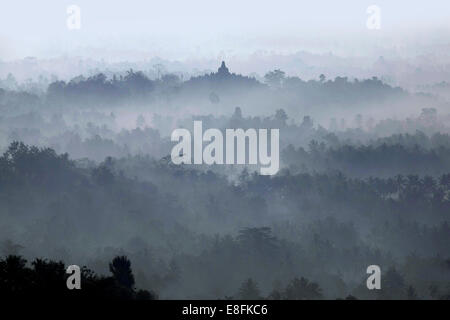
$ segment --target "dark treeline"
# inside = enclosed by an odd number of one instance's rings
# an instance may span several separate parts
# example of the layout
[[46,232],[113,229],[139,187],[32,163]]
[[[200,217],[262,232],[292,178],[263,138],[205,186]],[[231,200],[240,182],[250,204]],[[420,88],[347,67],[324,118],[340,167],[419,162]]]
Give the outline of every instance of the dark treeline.
[[110,271],[113,275],[108,277],[96,275],[93,271],[84,266],[81,270],[81,274],[82,290],[68,290],[66,284],[68,276],[64,263],[61,261],[54,261],[42,259],[36,259],[28,266],[26,260],[19,256],[14,255],[10,255],[0,260],[0,296],[3,301],[10,299],[24,298],[38,300],[50,299],[54,300],[69,299],[96,299],[143,300],[152,300],[158,297],[154,294],[145,290],[136,290],[134,287],[135,283],[130,261],[126,257],[122,256],[115,257],[110,264]]
[[401,144],[366,145],[357,146],[351,145],[345,145],[337,147],[327,147],[324,142],[319,143],[313,140],[306,149],[302,147],[296,149],[291,145],[284,149],[282,158],[287,166],[296,171],[304,169],[305,170],[325,171],[329,170],[342,171],[351,176],[368,177],[373,176],[382,177],[386,177],[398,174],[404,174],[418,173],[436,176],[450,171],[450,148],[442,146],[428,150],[417,145],[410,147],[405,146]]
[[[294,172],[317,172],[340,171],[349,176],[360,177],[378,176],[387,177],[399,174],[407,175],[411,174],[430,175],[437,177],[448,172],[450,164],[450,137],[448,133],[440,133],[437,129],[447,130],[445,126],[437,120],[436,115],[429,117],[424,116],[425,110],[418,116],[405,122],[395,121],[400,126],[407,124],[411,127],[404,133],[397,133],[389,135],[380,135],[386,126],[384,122],[375,123],[372,128],[350,128],[334,131],[315,125],[312,117],[306,116],[298,123],[294,122],[283,109],[278,109],[274,114],[267,116],[244,116],[238,106],[230,116],[190,116],[178,120],[173,127],[182,127],[192,129],[193,120],[201,120],[204,128],[218,128],[224,130],[228,128],[280,128],[281,166],[289,169]],[[109,115],[95,114],[77,115],[76,118],[91,117],[93,121],[84,121],[80,123],[70,123],[74,120],[66,120],[60,115],[53,115],[49,120],[38,113],[27,113],[17,116],[0,118],[0,137],[5,147],[13,141],[21,141],[38,146],[50,146],[56,151],[62,153],[68,152],[75,159],[93,160],[100,162],[110,155],[117,158],[138,155],[149,155],[157,159],[169,155],[173,144],[168,136],[168,121],[156,116],[152,119],[153,127],[148,126],[144,117],[140,114],[136,120],[136,127],[132,129],[117,128],[114,114]],[[212,170],[222,170],[218,166]]]
[[327,80],[323,74],[316,80],[305,81],[297,77],[287,77],[283,71],[277,70],[266,73],[264,83],[260,82],[254,78],[231,73],[222,61],[222,66],[214,73],[193,77],[185,81],[176,74],[168,74],[162,75],[156,79],[151,79],[143,72],[130,69],[124,73],[108,76],[103,73],[99,73],[86,77],[81,75],[68,81],[58,80],[50,83],[45,92],[39,93],[23,91],[11,91],[11,89],[0,89],[0,108],[14,108],[26,106],[46,107],[51,106],[76,105],[86,107],[92,106],[101,107],[111,107],[127,103],[146,104],[158,101],[174,101],[181,99],[203,97],[209,104],[214,106],[220,103],[222,97],[228,102],[227,95],[240,95],[244,91],[254,99],[262,102],[266,99],[275,100],[287,105],[296,104],[321,106],[328,105],[354,105],[362,102],[367,103],[376,101],[380,103],[390,99],[406,99],[410,94],[398,87],[391,87],[375,77],[362,80],[350,80],[346,77],[337,77],[333,80]]

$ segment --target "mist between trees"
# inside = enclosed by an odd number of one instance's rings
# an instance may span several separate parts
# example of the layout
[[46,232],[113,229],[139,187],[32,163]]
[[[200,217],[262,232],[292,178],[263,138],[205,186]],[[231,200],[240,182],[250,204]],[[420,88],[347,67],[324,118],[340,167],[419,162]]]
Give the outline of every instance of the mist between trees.
[[[288,299],[332,299],[350,297],[361,299],[447,299],[450,293],[450,228],[448,222],[450,210],[450,147],[448,102],[439,96],[414,93],[387,85],[378,79],[356,80],[341,78],[304,81],[276,70],[267,74],[264,81],[231,73],[223,63],[217,72],[183,81],[177,75],[167,74],[151,80],[144,72],[130,70],[116,75],[101,74],[50,83],[45,91],[21,90],[19,86],[0,89],[0,222],[0,292],[5,293],[5,284],[19,274],[27,274],[34,279],[45,279],[42,269],[62,272],[64,264],[87,265],[85,277],[92,286],[93,294],[125,298]],[[191,129],[195,120],[202,121],[203,128],[280,129],[280,169],[275,176],[260,176],[258,165],[174,165],[170,158],[170,132],[177,127]],[[382,271],[382,290],[368,291],[365,284],[367,265],[378,264]],[[133,284],[124,285],[109,266],[115,257],[124,257],[121,263],[133,277]],[[27,294],[37,288],[22,287]],[[25,263],[19,255],[34,263]],[[6,270],[18,270],[15,276]]]

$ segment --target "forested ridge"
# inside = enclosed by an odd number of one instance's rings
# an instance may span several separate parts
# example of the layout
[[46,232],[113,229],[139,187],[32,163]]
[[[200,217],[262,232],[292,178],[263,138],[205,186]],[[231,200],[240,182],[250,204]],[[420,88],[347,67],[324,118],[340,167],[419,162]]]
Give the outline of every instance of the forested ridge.
[[[233,73],[223,62],[218,71],[185,78],[177,74],[165,73],[152,78],[146,72],[127,69],[122,72],[97,71],[70,79],[46,79],[19,84],[11,74],[0,83],[0,296],[23,296],[64,297],[122,299],[447,299],[450,294],[450,118],[447,101],[436,96],[414,93],[386,83],[377,78],[351,79],[343,76],[329,79],[323,74],[312,80],[305,80],[276,69],[259,78]],[[273,176],[260,176],[258,165],[176,165],[171,160],[171,132],[176,128],[192,129],[193,121],[202,121],[203,128],[280,129],[280,170]],[[66,267],[73,264],[83,266],[81,291],[71,293],[65,289]],[[382,290],[367,290],[368,265],[378,265],[381,269]]]
[[[196,288],[199,292],[191,297],[206,297],[201,291],[217,287],[216,298],[235,295],[234,290],[258,292],[258,296],[291,297],[284,286],[309,286],[296,278],[314,279],[317,287],[303,298],[341,298],[351,295],[358,297],[358,278],[364,279],[364,266],[374,261],[390,266],[388,273],[401,278],[398,297],[406,297],[409,287],[422,297],[432,297],[431,288],[438,287],[442,295],[448,294],[444,285],[448,280],[450,228],[446,220],[449,210],[450,178],[448,174],[438,177],[410,175],[385,178],[349,178],[341,173],[292,174],[287,170],[273,177],[242,173],[237,184],[211,171],[203,172],[171,165],[163,162],[143,158],[110,159],[92,168],[80,168],[66,155],[58,155],[53,150],[27,146],[21,143],[12,143],[0,159],[0,179],[3,231],[22,240],[19,247],[3,244],[4,255],[39,250],[40,255],[56,256],[71,260],[92,249],[96,256],[86,260],[101,268],[101,259],[124,251],[133,262],[136,271],[150,269],[152,273],[136,276],[141,286],[151,290],[174,292]],[[125,175],[125,166],[146,168],[139,179]],[[423,271],[432,273],[434,280],[420,278]],[[166,261],[153,261],[152,254],[165,256]],[[238,289],[241,282],[243,287],[254,286],[259,289]]]

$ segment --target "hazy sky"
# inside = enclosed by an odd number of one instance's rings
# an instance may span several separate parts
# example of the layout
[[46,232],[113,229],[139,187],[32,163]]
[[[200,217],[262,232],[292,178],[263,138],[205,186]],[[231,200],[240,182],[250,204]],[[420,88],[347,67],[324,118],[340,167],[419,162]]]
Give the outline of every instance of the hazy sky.
[[[324,1],[276,0],[229,0],[225,1],[211,0],[118,1],[110,0],[45,0],[33,1],[15,0],[2,3],[0,13],[0,59],[7,60],[32,56],[40,58],[65,54],[91,54],[95,58],[113,57],[119,53],[125,56],[131,52],[142,52],[174,59],[179,59],[195,55],[212,56],[222,52],[230,54],[243,54],[258,50],[267,50],[281,52],[290,52],[304,49],[325,51],[343,48],[351,53],[358,49],[374,46],[395,46],[397,39],[420,42],[427,41],[447,41],[448,37],[440,36],[438,32],[448,32],[450,24],[450,0],[378,0],[374,1],[358,0]],[[378,5],[381,9],[381,30],[368,30],[366,26],[367,16],[366,10],[369,5]],[[69,5],[77,5],[81,10],[81,30],[71,31],[66,26],[68,15],[65,11]]]

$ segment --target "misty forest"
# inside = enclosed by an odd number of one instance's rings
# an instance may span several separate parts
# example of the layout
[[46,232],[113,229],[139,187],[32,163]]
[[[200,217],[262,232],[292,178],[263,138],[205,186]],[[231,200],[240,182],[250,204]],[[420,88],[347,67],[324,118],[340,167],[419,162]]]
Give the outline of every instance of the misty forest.
[[[312,80],[290,75],[274,66],[261,77],[234,73],[230,64],[218,62],[217,69],[189,75],[167,71],[157,66],[152,70],[98,68],[71,78],[43,75],[22,81],[12,72],[0,79],[0,296],[39,295],[136,299],[450,299],[450,85],[442,82],[437,90],[433,83],[418,90],[397,86],[377,77],[357,78],[319,74]],[[171,132],[178,127],[192,129],[194,120],[201,120],[204,128],[276,128],[280,130],[280,167],[275,175],[260,175],[258,165],[175,165],[171,160]],[[82,290],[67,291],[65,267],[73,264],[82,266]],[[366,268],[377,264],[381,270],[381,290],[368,290]]]

